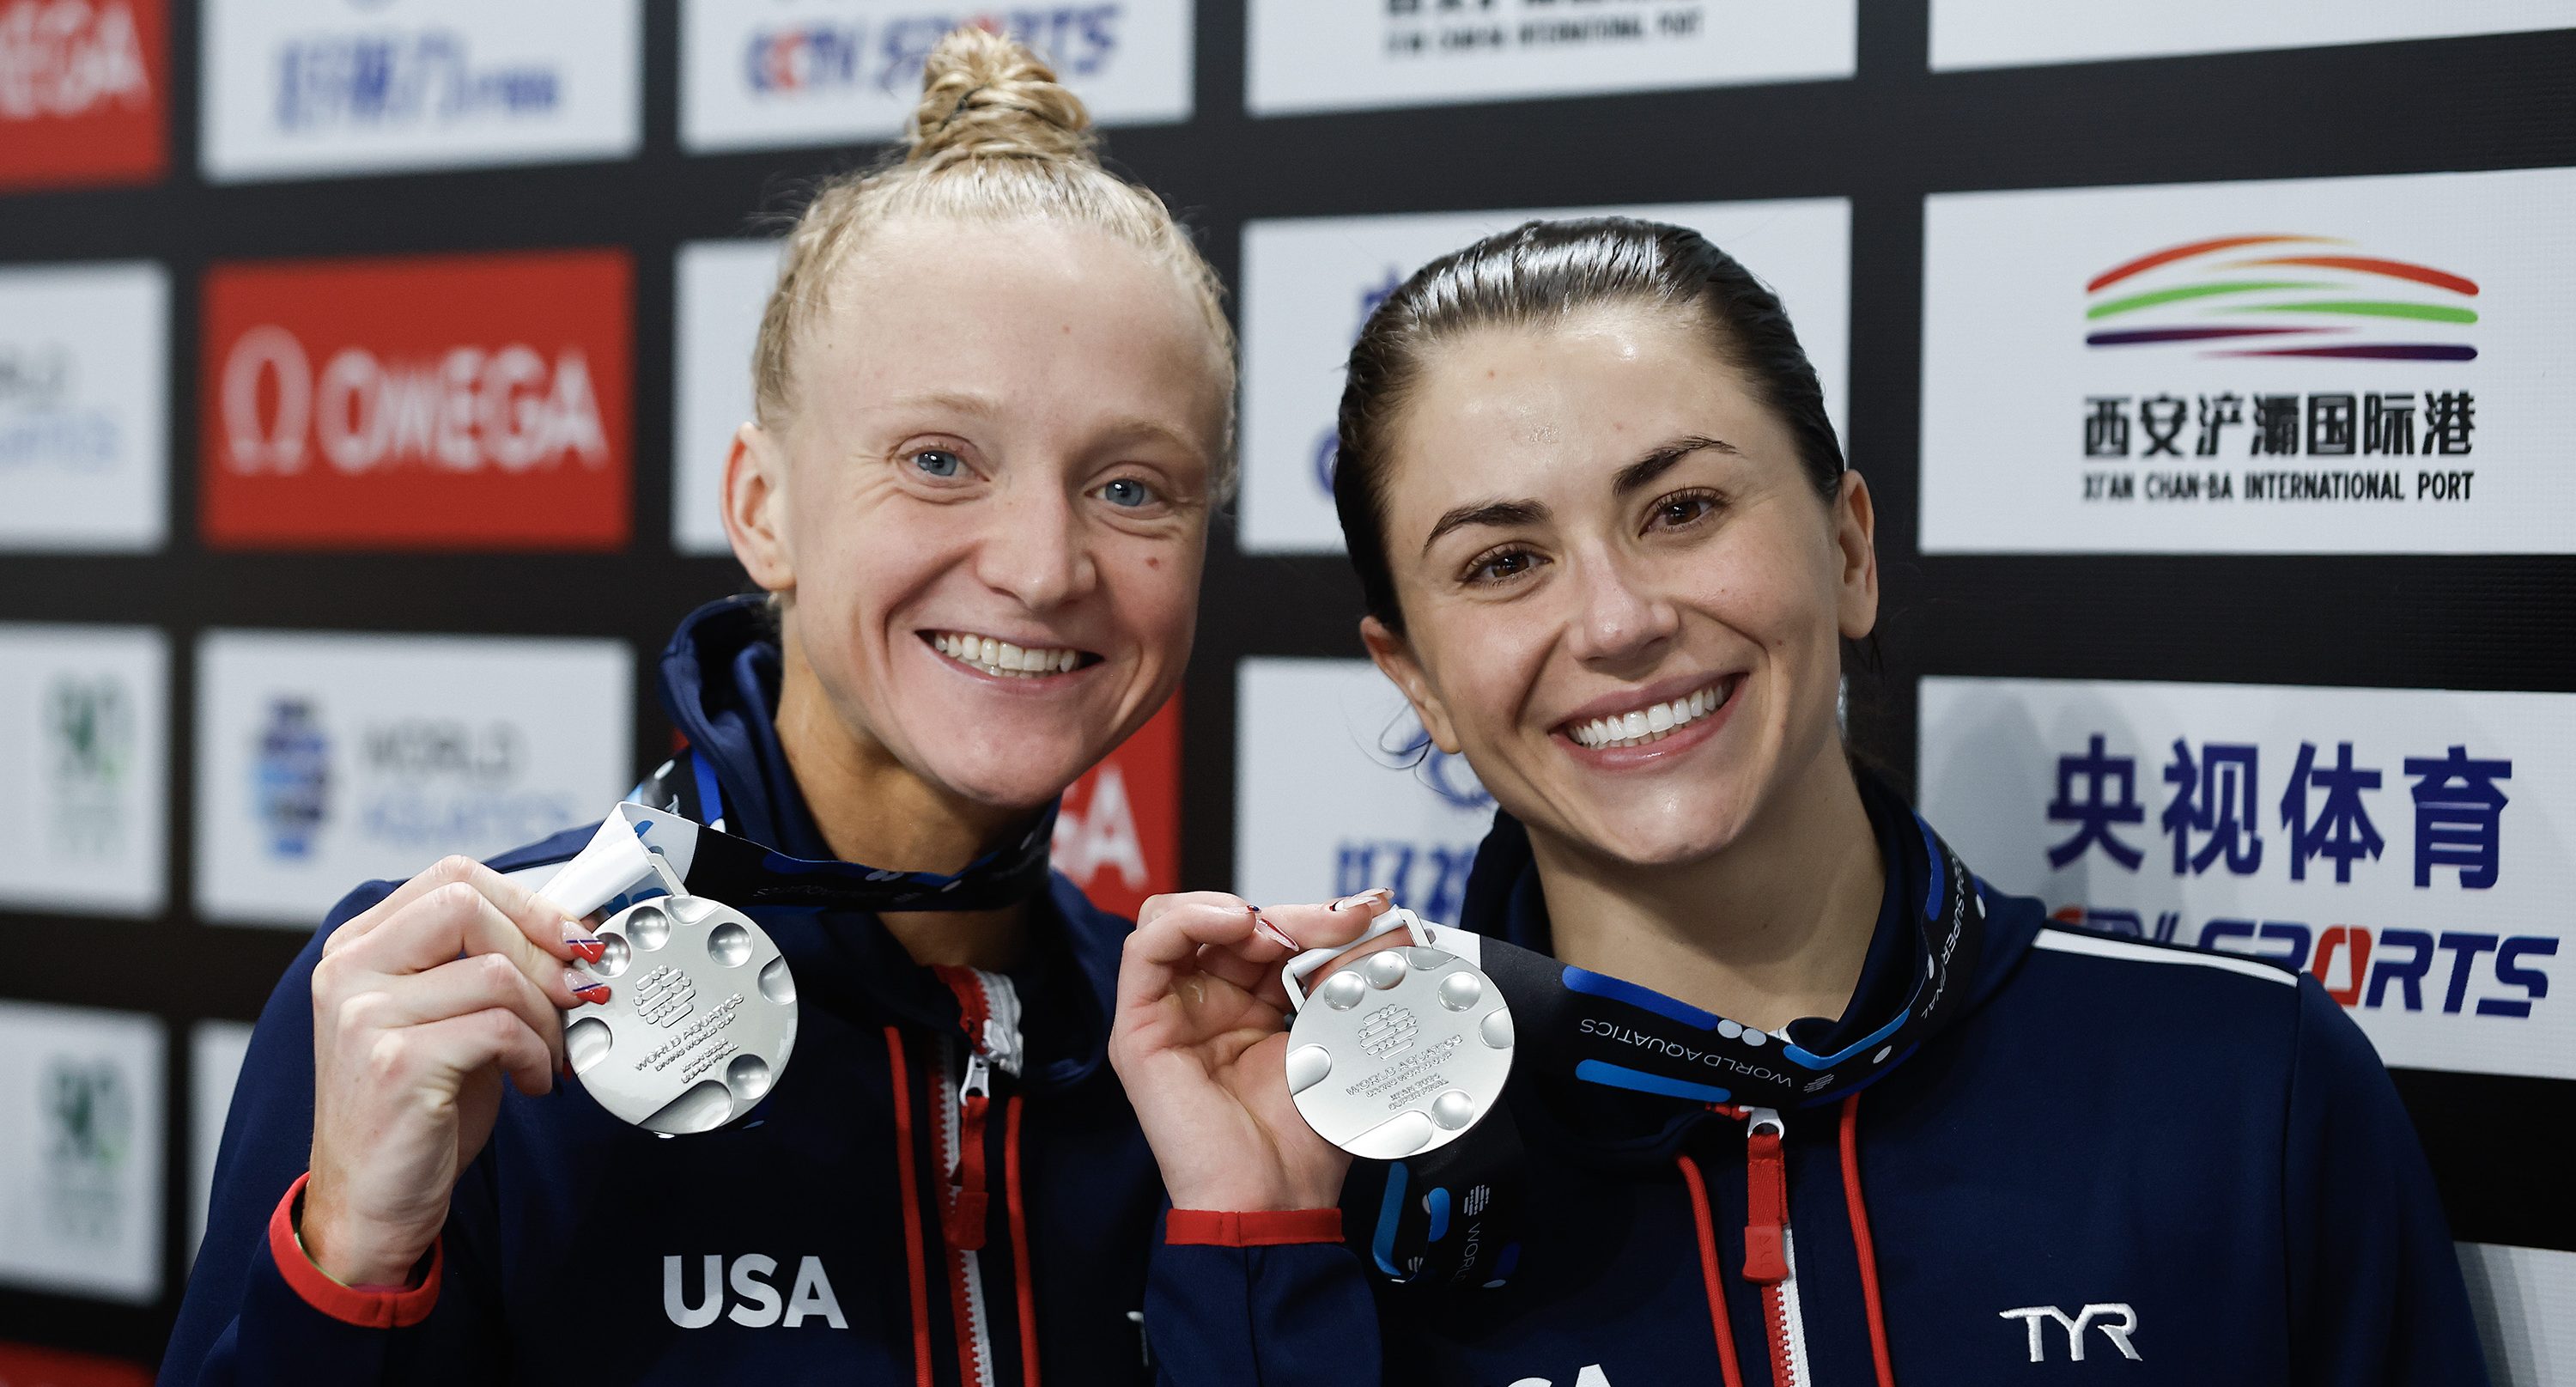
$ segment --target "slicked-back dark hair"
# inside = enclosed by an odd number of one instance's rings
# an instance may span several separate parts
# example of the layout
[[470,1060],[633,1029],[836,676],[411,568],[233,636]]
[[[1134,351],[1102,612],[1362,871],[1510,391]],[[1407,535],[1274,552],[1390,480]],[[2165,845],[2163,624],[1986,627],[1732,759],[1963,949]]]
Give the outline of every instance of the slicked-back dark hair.
[[1383,530],[1389,440],[1435,346],[1473,330],[1498,326],[1546,326],[1577,312],[1600,306],[1640,304],[1689,314],[1705,328],[1718,359],[1739,372],[1792,435],[1807,479],[1830,507],[1846,466],[1816,375],[1776,295],[1734,259],[1690,228],[1624,217],[1531,221],[1429,262],[1370,315],[1350,355],[1341,409],[1333,492],[1350,559],[1358,573],[1367,611],[1394,632],[1403,632]]

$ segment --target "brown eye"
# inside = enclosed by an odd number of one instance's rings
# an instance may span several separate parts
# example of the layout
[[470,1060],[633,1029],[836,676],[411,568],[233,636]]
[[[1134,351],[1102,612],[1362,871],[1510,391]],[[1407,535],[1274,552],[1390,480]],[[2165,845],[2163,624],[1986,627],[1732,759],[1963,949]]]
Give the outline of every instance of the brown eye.
[[1714,498],[1705,494],[1694,493],[1668,497],[1656,503],[1650,518],[1650,527],[1681,528],[1700,520],[1718,508]]
[[1468,574],[1469,581],[1494,582],[1512,578],[1535,568],[1537,560],[1529,551],[1507,550],[1480,559],[1470,567]]

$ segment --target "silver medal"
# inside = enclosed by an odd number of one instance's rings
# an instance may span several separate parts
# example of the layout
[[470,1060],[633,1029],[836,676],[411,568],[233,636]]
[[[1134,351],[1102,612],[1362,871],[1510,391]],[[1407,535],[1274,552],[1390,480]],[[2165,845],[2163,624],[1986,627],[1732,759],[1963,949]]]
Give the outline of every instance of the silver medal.
[[[1474,964],[1477,936],[1444,926],[1437,942],[1462,946],[1454,953],[1435,946],[1435,932],[1409,911],[1395,908],[1383,915],[1359,942],[1299,953],[1283,969],[1283,981],[1294,1011],[1285,1066],[1289,1089],[1300,1114],[1318,1135],[1356,1156],[1387,1161],[1429,1152],[1453,1140],[1480,1119],[1501,1096],[1510,1072],[1514,1039],[1511,1016],[1500,989]],[[1308,993],[1302,986],[1311,974],[1356,946],[1399,929],[1408,930],[1413,942],[1369,953],[1330,973]]]
[[715,900],[689,894],[684,878],[696,825],[638,805],[621,804],[586,849],[539,890],[557,905],[590,917],[606,952],[596,964],[575,965],[611,986],[609,1001],[571,1012],[565,1027],[567,1059],[587,1092],[617,1118],[665,1135],[712,1131],[745,1114],[778,1083],[793,1050],[798,1018],[795,982],[775,943],[752,918]]

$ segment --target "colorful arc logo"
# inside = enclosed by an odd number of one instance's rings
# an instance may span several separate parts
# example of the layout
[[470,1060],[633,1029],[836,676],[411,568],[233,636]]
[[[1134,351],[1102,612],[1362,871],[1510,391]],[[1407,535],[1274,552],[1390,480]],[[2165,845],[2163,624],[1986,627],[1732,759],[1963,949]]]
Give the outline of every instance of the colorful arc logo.
[[2430,266],[2354,253],[2350,241],[2310,235],[2262,234],[2217,237],[2165,248],[2108,269],[2087,283],[2087,346],[2101,348],[2199,343],[2204,356],[2308,357],[2408,361],[2470,361],[2478,356],[2465,331],[2480,320],[2474,305],[2480,286],[2469,278]]

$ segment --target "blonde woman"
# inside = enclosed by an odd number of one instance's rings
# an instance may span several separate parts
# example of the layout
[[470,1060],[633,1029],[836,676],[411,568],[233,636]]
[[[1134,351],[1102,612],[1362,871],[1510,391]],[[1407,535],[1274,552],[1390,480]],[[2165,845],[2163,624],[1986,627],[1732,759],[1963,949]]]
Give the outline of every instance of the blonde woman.
[[1101,170],[1080,103],[1017,43],[961,28],[929,58],[915,128],[897,163],[826,185],[794,228],[755,351],[757,418],[740,431],[726,472],[725,520],[735,553],[766,596],[713,603],[684,622],[661,661],[660,692],[690,746],[645,792],[788,859],[865,864],[918,889],[868,907],[754,909],[792,964],[802,1005],[793,1071],[744,1122],[674,1141],[623,1123],[559,1075],[566,1015],[621,986],[572,968],[603,946],[529,886],[588,839],[586,828],[482,864],[451,858],[408,882],[365,885],[340,904],[279,987],[254,1039],[220,1153],[207,1233],[162,1373],[164,1382],[655,1382],[1030,1383],[1136,1381],[1144,1372],[1135,1322],[1161,1187],[1105,1056],[1111,986],[1128,922],[1097,911],[1044,861],[1047,823],[1062,791],[1152,714],[1176,687],[1190,650],[1208,515],[1230,480],[1231,345],[1212,273],[1156,197]]

